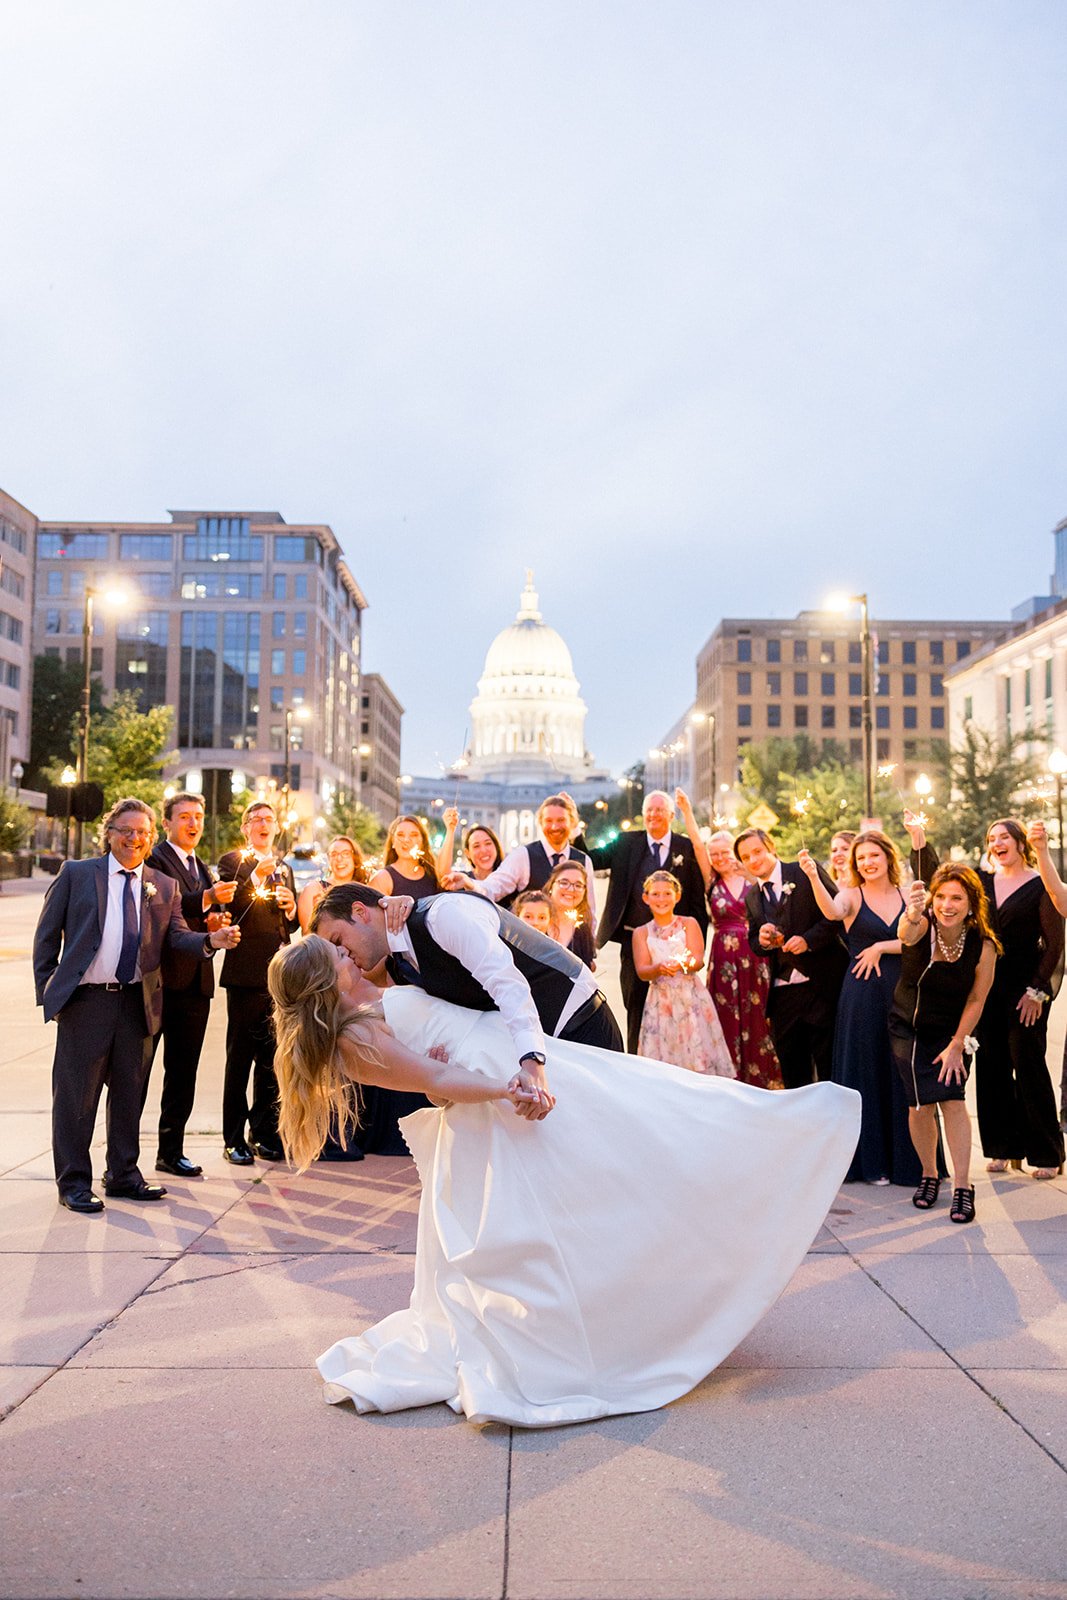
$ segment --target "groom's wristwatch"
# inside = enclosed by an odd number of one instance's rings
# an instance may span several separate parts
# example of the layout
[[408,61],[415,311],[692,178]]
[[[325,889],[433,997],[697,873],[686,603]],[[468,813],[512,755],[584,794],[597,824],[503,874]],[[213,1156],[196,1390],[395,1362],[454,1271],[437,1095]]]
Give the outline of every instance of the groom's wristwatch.
[[534,1051],[529,1051],[520,1056],[520,1068],[525,1061],[532,1061],[542,1068],[546,1065],[546,1057],[543,1053]]

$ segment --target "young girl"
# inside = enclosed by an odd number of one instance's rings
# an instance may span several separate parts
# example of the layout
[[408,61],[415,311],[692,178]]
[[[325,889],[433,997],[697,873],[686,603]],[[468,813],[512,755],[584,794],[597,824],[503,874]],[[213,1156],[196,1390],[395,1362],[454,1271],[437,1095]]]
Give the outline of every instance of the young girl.
[[515,915],[549,937],[556,940],[558,931],[552,902],[547,894],[539,890],[529,890],[518,896],[513,905],[512,910]]
[[692,917],[677,917],[675,911],[683,890],[677,878],[663,869],[646,878],[642,898],[652,914],[652,921],[635,930],[633,941],[634,966],[638,976],[650,985],[644,1008],[637,1053],[701,1073],[730,1077],[737,1076],[710,994],[698,977],[704,965],[704,940],[698,923]]
[[595,942],[593,936],[593,915],[588,896],[588,879],[583,864],[577,860],[564,860],[554,869],[544,888],[551,901],[556,919],[556,931],[554,935],[558,942],[568,948],[591,969],[595,970]]

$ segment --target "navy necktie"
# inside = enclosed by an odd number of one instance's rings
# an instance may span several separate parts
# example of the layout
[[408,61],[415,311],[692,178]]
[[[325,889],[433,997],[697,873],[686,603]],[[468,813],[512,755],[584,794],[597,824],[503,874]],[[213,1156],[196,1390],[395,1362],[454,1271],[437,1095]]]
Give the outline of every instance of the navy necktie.
[[133,871],[123,870],[125,881],[122,900],[123,930],[121,950],[116,971],[116,980],[124,985],[134,982],[140,940],[134,884],[136,875]]
[[557,852],[552,854],[551,863],[553,870],[565,859],[565,852]]
[[777,909],[779,902],[779,898],[772,882],[769,881],[764,884],[764,891],[766,895],[768,903],[772,911]]
[[651,852],[654,866],[657,870],[662,867],[661,845],[657,842],[653,842],[651,846]]
[[409,985],[421,988],[425,987],[420,973],[411,960],[401,952],[392,952],[386,960],[386,968],[395,983],[402,985]]

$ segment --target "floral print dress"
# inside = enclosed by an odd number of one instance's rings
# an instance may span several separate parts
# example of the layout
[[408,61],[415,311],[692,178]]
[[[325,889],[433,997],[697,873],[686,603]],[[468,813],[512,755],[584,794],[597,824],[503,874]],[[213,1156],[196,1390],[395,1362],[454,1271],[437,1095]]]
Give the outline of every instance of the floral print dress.
[[[736,1074],[715,1008],[699,973],[680,972],[655,978],[650,983],[643,1014],[637,1054],[698,1072],[733,1078]],[[654,923],[646,924],[650,959],[658,963],[683,960],[688,953],[685,928],[681,919],[675,918],[662,929]]]
[[753,954],[748,942],[748,919],[743,899],[735,898],[722,879],[716,879],[707,896],[713,931],[709,966],[708,985],[739,1081],[762,1088],[779,1089],[784,1086],[766,1015],[769,984],[767,965]]

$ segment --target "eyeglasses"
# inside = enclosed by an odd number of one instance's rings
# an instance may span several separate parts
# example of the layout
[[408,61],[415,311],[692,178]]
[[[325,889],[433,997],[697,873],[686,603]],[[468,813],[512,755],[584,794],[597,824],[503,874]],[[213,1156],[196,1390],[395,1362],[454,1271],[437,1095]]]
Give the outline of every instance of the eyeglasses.
[[151,833],[138,829],[131,829],[113,828],[109,830],[117,837],[128,842],[150,842],[153,836]]

